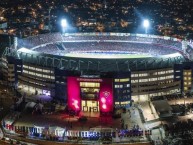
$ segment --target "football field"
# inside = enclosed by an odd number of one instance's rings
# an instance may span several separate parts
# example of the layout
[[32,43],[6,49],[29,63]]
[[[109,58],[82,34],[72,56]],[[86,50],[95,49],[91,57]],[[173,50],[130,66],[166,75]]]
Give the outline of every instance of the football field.
[[88,58],[103,59],[110,59],[115,58],[119,59],[120,57],[120,59],[127,58],[142,58],[153,57],[153,56],[146,54],[115,54],[99,53],[68,53],[63,56],[71,57],[84,58]]

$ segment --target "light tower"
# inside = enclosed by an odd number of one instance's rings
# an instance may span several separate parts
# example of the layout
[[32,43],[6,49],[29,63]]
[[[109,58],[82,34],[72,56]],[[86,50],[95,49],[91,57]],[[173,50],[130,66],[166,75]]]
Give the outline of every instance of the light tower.
[[62,33],[64,34],[67,27],[67,20],[66,19],[62,19],[61,21]]
[[148,32],[148,30],[150,23],[149,25],[149,20],[145,19],[143,22],[143,25],[145,29],[145,34],[149,33]]

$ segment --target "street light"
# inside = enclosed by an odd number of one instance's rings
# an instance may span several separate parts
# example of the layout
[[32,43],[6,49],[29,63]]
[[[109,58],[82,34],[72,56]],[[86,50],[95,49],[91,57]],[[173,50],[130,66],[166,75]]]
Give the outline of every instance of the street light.
[[148,31],[149,25],[150,25],[149,20],[145,19],[143,22],[143,25],[145,29],[145,33],[147,34],[147,29]]
[[67,26],[67,20],[66,19],[62,19],[61,22],[62,30],[64,34],[65,32],[65,30]]

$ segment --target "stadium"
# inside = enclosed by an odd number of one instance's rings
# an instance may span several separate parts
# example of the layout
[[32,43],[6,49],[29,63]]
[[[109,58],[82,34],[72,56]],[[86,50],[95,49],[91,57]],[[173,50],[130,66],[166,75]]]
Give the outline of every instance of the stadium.
[[48,33],[22,39],[16,38],[13,47],[6,49],[2,57],[3,71],[3,75],[7,76],[9,85],[28,94],[35,95],[41,94],[56,99],[62,100],[68,105],[68,109],[77,112],[82,111],[89,112],[112,113],[114,108],[129,107],[133,102],[148,101],[152,96],[170,95],[182,91],[182,83],[179,79],[175,79],[175,64],[180,64],[190,59],[190,53],[187,53],[188,47],[188,42],[175,38],[145,34],[115,33],[67,33],[63,34],[59,33]]

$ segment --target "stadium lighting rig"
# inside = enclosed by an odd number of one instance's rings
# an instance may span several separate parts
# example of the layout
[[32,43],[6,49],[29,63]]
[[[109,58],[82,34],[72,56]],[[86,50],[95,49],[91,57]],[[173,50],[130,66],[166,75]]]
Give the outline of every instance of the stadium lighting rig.
[[67,27],[67,20],[66,19],[62,19],[61,21],[61,25],[63,33],[65,33],[65,31]]
[[148,30],[150,24],[148,19],[146,19],[143,21],[143,25],[145,29],[145,33],[147,34],[147,30]]

